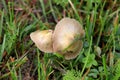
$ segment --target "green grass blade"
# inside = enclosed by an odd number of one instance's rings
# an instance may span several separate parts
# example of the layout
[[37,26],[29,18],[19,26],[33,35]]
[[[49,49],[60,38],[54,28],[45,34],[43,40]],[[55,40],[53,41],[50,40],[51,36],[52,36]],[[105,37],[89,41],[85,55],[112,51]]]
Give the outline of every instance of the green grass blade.
[[43,0],[39,0],[41,4],[43,14],[45,18],[43,18],[47,21],[46,11],[45,10],[45,6]]
[[5,47],[6,35],[4,35],[3,43],[2,43],[0,55],[0,61],[1,63],[3,52],[4,54]]
[[92,44],[92,40],[93,40],[91,36],[91,40],[89,45],[89,49],[87,55],[87,60],[86,60],[81,72],[80,77],[82,77],[83,73],[88,62],[88,61],[90,54]]
[[108,80],[108,73],[107,68],[105,55],[103,55],[102,58],[102,60],[104,71],[106,78],[106,80]]

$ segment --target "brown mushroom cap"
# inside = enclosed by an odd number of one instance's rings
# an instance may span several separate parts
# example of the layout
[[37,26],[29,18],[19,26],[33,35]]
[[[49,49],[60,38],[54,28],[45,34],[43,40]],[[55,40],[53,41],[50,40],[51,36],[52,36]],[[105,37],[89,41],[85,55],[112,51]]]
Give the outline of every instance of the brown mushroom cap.
[[53,51],[53,46],[51,45],[53,45],[52,41],[52,37],[53,31],[51,30],[44,30],[42,31],[38,30],[36,31],[31,33],[30,36],[30,37],[32,40],[41,51],[48,53],[52,53]]
[[[64,18],[60,21],[59,21],[55,28],[53,35],[53,51],[58,53],[64,55],[66,59],[72,59],[76,57],[81,49],[83,44],[82,45],[82,41],[80,40],[83,36],[84,37],[85,34],[83,29],[79,22],[74,19],[66,18]],[[76,41],[76,38],[80,38],[78,39]]]

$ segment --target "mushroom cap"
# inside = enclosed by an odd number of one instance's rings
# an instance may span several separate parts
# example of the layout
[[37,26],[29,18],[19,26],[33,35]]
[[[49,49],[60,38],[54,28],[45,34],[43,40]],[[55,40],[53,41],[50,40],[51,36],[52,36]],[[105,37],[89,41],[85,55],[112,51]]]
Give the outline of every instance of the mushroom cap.
[[53,48],[52,37],[53,31],[51,30],[44,30],[42,31],[38,30],[36,31],[31,33],[30,36],[31,39],[36,45],[40,50],[46,53],[52,53],[53,52]]
[[67,59],[72,59],[76,57],[81,49],[83,44],[82,45],[82,41],[80,39],[84,37],[85,34],[81,24],[77,21],[74,19],[67,18],[63,18],[63,19],[59,21],[55,28],[53,35],[53,51],[66,56],[64,57]]
[[[79,40],[79,41],[75,43],[80,44],[75,46],[77,48],[72,51],[66,52],[64,55],[65,59],[68,60],[76,58],[79,54],[79,53],[81,50],[83,46],[83,42]],[[74,46],[73,45],[73,47],[74,47]]]

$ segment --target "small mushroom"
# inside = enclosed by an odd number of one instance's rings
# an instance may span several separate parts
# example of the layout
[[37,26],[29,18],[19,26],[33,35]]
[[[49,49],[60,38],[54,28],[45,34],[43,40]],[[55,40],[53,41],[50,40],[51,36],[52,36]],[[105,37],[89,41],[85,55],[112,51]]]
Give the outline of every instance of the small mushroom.
[[52,53],[53,52],[53,48],[52,37],[53,31],[51,30],[44,30],[42,31],[38,30],[36,31],[31,33],[30,36],[31,39],[36,45],[40,50],[46,53]]
[[64,56],[65,58],[65,59],[69,60],[70,59],[74,59],[77,55],[78,57],[79,52],[81,49],[83,45],[83,43],[81,39],[84,37],[85,33],[83,29],[81,24],[77,21],[74,19],[67,18],[63,18],[62,20],[58,22],[53,33],[53,51],[58,53]]

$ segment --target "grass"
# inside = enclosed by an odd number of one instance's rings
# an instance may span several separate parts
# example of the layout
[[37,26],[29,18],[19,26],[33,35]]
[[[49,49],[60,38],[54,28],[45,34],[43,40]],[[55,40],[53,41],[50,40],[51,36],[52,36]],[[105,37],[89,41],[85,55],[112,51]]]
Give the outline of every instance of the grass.
[[[120,78],[120,70],[119,66],[120,62],[120,6],[120,1],[118,0],[83,0],[77,1],[79,0],[60,0],[62,1],[54,0],[15,0],[17,1],[9,0],[1,0],[0,3],[0,80],[26,80],[24,79],[31,80],[33,79],[38,80],[75,80],[73,79],[82,80],[119,80]],[[82,24],[85,31],[84,45],[78,57],[72,60],[66,60],[58,55],[52,54],[44,53],[37,49],[37,48],[31,40],[29,36],[30,33],[34,31],[39,29],[42,30],[50,29],[54,29],[54,27],[59,20],[63,18],[64,17],[69,17],[73,18],[77,20]],[[95,46],[99,48],[99,50],[94,48],[96,47]]]

